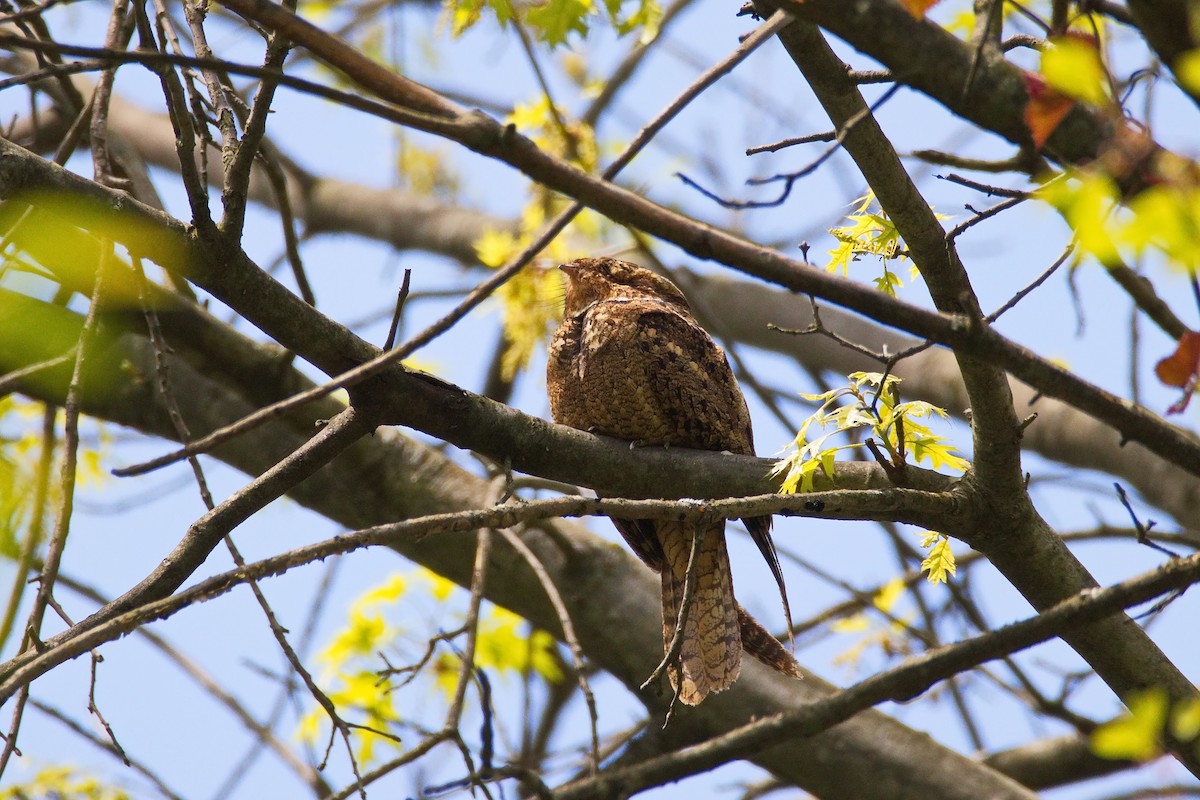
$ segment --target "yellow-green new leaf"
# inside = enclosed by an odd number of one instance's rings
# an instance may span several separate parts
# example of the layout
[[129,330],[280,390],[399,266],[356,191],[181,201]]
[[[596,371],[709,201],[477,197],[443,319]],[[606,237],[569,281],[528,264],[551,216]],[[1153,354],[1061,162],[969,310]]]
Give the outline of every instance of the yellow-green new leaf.
[[1097,44],[1093,39],[1069,35],[1053,39],[1049,48],[1043,51],[1041,59],[1041,72],[1049,86],[1070,97],[1102,107],[1111,103],[1108,91],[1109,85]]
[[586,37],[589,29],[588,18],[594,8],[590,0],[548,0],[542,4],[531,8],[526,15],[526,20],[538,33],[541,39],[552,47],[563,44],[570,33],[574,32]]
[[927,573],[927,580],[931,583],[935,584],[948,582],[948,576],[956,575],[956,563],[954,555],[951,549],[948,537],[938,534],[938,540],[922,563],[921,568],[923,572]]
[[1181,741],[1188,742],[1200,738],[1200,700],[1193,699],[1182,703],[1176,707],[1171,715],[1170,728],[1172,736]]
[[961,472],[966,472],[970,466],[970,462],[958,455],[952,445],[946,444],[944,437],[931,435],[912,440],[906,436],[906,443],[917,462],[928,460],[932,469],[938,470],[944,467]]
[[1096,728],[1090,738],[1092,752],[1103,758],[1142,761],[1153,759],[1162,753],[1162,734],[1166,722],[1169,701],[1165,690],[1160,687],[1153,687],[1131,696],[1128,703],[1130,713]]

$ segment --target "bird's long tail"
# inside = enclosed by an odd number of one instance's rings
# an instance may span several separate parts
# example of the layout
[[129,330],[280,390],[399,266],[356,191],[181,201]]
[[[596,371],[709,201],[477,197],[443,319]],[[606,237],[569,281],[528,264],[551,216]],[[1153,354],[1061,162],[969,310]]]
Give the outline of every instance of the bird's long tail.
[[[727,689],[737,678],[740,672],[741,642],[739,608],[734,598],[730,565],[722,523],[707,529],[697,555],[692,596],[685,620],[678,667],[669,666],[668,675],[682,702],[689,705],[697,705],[710,693]],[[671,646],[684,596],[695,526],[689,523],[664,522],[659,524],[658,532],[666,562],[662,571],[662,610],[665,649]]]
[[754,618],[738,604],[741,640],[744,650],[761,662],[781,673],[796,678],[803,678],[800,667],[790,651]]

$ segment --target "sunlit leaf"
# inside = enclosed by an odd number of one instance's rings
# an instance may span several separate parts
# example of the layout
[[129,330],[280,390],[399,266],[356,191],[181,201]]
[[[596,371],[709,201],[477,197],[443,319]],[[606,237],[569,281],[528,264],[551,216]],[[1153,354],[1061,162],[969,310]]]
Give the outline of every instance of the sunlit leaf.
[[[847,218],[851,225],[830,228],[829,232],[838,241],[838,245],[828,252],[831,258],[825,266],[826,271],[836,274],[848,275],[849,265],[864,255],[874,256],[884,261],[902,257],[903,242],[896,226],[884,212],[870,213],[869,209],[875,202],[874,194],[870,193],[857,201],[852,213]],[[903,285],[899,276],[892,272],[885,263],[882,276],[873,279],[877,287],[887,294],[894,296],[897,288]]]
[[1050,181],[1040,188],[1036,194],[1058,210],[1077,235],[1079,244],[1083,249],[1096,257],[1101,263],[1108,264],[1121,260],[1113,230],[1113,218],[1119,197],[1116,185],[1108,176],[1095,172],[1081,173],[1070,179],[1061,179]]
[[907,585],[903,578],[898,577],[884,585],[874,596],[872,600],[874,606],[882,612],[889,613],[893,610],[897,601],[906,593]]
[[1179,56],[1174,65],[1175,74],[1183,86],[1190,92],[1200,95],[1200,47],[1188,51]]
[[[610,9],[610,15],[619,34],[624,35],[635,31],[639,32],[638,40],[640,44],[644,45],[653,41],[658,35],[663,14],[663,10],[657,0],[638,0],[636,11],[624,18],[617,12],[611,11],[615,0],[606,0],[606,4]],[[618,10],[623,4],[617,1],[615,4]]]
[[1052,39],[1041,55],[1041,74],[1049,88],[1067,97],[1083,101],[1098,106],[1108,105],[1111,101],[1109,94],[1109,84],[1098,46],[1094,37],[1073,33]]
[[1151,687],[1130,697],[1128,701],[1129,713],[1098,727],[1090,736],[1091,751],[1102,758],[1140,761],[1147,761],[1160,755],[1162,751],[1162,734],[1166,723],[1169,700],[1165,688]]
[[481,263],[493,268],[500,267],[516,254],[520,248],[518,240],[510,232],[488,229],[474,244],[476,254]]
[[1183,742],[1190,742],[1200,737],[1200,700],[1193,699],[1181,703],[1173,710],[1170,716],[1170,731],[1172,736]]
[[956,575],[956,561],[950,545],[949,538],[939,534],[936,542],[921,565],[922,571],[926,573],[928,582],[935,584],[948,582],[949,576]]
[[366,613],[375,609],[381,605],[388,605],[394,603],[407,591],[409,582],[403,575],[397,574],[392,576],[377,586],[367,591],[355,601],[353,608],[360,613]]
[[563,279],[562,272],[554,268],[527,267],[500,287],[496,294],[505,307],[504,330],[505,348],[501,361],[501,375],[506,380],[512,380],[517,372],[528,365],[536,349],[552,332],[562,315]]
[[885,269],[882,275],[873,280],[877,289],[890,296],[895,297],[897,293],[896,289],[903,286],[901,279],[894,273]]
[[459,37],[477,23],[481,16],[481,12],[484,6],[483,0],[447,0],[444,7],[450,16],[452,36]]
[[[849,385],[818,394],[804,394],[805,399],[821,403],[820,407],[803,421],[795,437],[782,451],[783,457],[776,462],[771,472],[772,477],[784,476],[779,489],[782,494],[813,491],[818,468],[832,480],[835,473],[835,458],[839,451],[866,446],[860,441],[845,445],[825,446],[833,435],[864,429],[890,445],[893,458],[899,461],[901,452],[909,453],[918,461],[929,461],[936,469],[944,466],[964,472],[970,465],[941,437],[933,434],[929,427],[916,422],[915,418],[927,416],[948,416],[944,410],[923,401],[896,404],[896,388],[901,380],[895,376],[872,372],[854,372],[849,375]],[[904,433],[906,448],[902,451],[898,442],[897,413],[905,417]],[[823,431],[814,439],[813,430]],[[846,401],[838,406],[832,405],[840,400]]]
[[906,435],[906,445],[912,453],[917,462],[928,461],[932,469],[939,470],[944,467],[960,472],[966,472],[970,467],[970,462],[958,455],[956,449],[951,445],[947,444],[944,437],[932,435],[911,438]]
[[564,43],[570,33],[576,33],[584,37],[589,32],[588,17],[594,8],[591,0],[547,0],[540,5],[530,8],[526,15],[526,21],[538,34],[540,38],[552,47]]
[[123,788],[110,785],[72,765],[49,765],[41,768],[30,780],[14,783],[0,791],[0,800],[127,800],[131,797]]
[[[1200,189],[1189,174],[1176,181],[1165,181],[1142,191],[1127,204],[1131,213],[1128,221],[1118,229],[1117,236],[1122,243],[1130,245],[1139,256],[1147,247],[1154,247],[1166,255],[1171,265],[1189,273],[1200,268]],[[1159,159],[1160,166],[1169,159]]]
[[837,620],[830,625],[830,629],[835,632],[842,633],[855,633],[865,631],[869,628],[869,620],[866,615],[867,614],[859,613]]

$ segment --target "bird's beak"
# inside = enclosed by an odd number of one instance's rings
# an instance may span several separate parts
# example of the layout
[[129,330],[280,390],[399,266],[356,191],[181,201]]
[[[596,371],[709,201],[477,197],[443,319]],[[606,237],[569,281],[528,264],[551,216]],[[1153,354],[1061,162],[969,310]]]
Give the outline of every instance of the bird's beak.
[[573,262],[571,263],[563,264],[559,265],[559,269],[566,273],[570,277],[574,278],[580,269],[579,265]]

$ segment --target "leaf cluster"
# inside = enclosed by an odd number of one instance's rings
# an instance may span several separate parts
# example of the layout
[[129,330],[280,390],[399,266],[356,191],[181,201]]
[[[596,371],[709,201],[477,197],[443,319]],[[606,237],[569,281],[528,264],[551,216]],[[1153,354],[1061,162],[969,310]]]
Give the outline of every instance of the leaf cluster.
[[[929,426],[916,420],[933,416],[948,418],[946,410],[924,401],[900,401],[897,389],[900,380],[897,376],[871,372],[855,372],[850,375],[848,385],[822,393],[800,395],[808,400],[821,403],[820,407],[803,421],[795,437],[773,469],[772,475],[784,475],[781,491],[785,493],[813,491],[816,472],[819,468],[829,479],[834,477],[834,461],[839,453],[881,447],[886,451],[891,465],[898,467],[906,462],[911,454],[914,463],[927,461],[934,470],[944,467],[963,472],[969,468],[969,463],[959,455],[945,437],[934,433]],[[842,444],[826,446],[829,440],[839,434],[865,434],[867,438]]]

